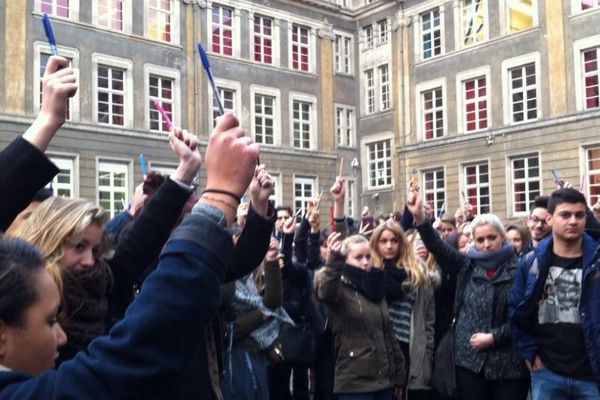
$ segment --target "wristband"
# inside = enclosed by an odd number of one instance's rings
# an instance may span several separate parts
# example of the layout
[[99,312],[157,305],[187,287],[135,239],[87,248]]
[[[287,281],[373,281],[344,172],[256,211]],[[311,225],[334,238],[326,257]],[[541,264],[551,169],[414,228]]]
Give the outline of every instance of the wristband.
[[225,190],[217,189],[205,189],[202,193],[202,194],[209,193],[223,194],[231,197],[237,201],[237,203],[240,203],[241,201],[241,197],[231,192]]

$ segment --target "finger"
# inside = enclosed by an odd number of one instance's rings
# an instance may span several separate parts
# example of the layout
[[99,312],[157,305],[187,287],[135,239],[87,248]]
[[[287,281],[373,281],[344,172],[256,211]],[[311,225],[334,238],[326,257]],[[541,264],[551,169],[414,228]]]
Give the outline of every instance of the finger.
[[213,131],[213,135],[231,130],[231,129],[239,126],[239,122],[237,118],[233,114],[228,112],[222,116],[217,119],[217,125]]
[[51,56],[48,61],[46,65],[46,70],[44,76],[45,77],[48,75],[55,73],[57,71],[62,68],[66,68],[70,65],[67,59],[63,57],[57,56]]

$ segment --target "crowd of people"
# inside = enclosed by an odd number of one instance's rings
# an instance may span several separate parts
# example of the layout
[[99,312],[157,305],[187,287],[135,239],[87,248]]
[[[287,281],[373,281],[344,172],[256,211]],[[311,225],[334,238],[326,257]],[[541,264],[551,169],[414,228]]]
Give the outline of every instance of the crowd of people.
[[[63,57],[50,57],[44,76],[41,111],[29,129],[0,153],[0,182],[10,190],[0,197],[0,345],[0,399],[114,399],[321,400],[462,399],[600,399],[600,270],[598,265],[600,225],[583,194],[564,183],[548,197],[536,197],[526,222],[505,224],[494,214],[474,215],[468,202],[454,214],[434,215],[422,199],[418,182],[411,182],[404,212],[374,217],[366,209],[358,227],[345,211],[346,184],[340,176],[330,190],[333,206],[331,220],[321,221],[320,198],[309,201],[306,211],[270,203],[274,182],[265,165],[257,165],[259,150],[231,113],[220,118],[210,137],[204,159],[199,154],[197,137],[177,127],[169,133],[169,143],[180,164],[170,177],[151,171],[137,189],[130,209],[108,220],[106,211],[89,200],[54,197],[43,188],[58,171],[44,153],[63,122],[68,100],[77,90],[76,74]],[[202,165],[206,168],[207,185],[199,195],[192,184]],[[240,202],[246,192],[250,202]]]

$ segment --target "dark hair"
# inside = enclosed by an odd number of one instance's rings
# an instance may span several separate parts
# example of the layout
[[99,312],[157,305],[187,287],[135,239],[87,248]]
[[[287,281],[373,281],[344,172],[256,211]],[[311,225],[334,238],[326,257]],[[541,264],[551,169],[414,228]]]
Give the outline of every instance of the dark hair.
[[449,213],[444,213],[441,217],[439,222],[448,223],[454,226],[456,225],[456,220],[455,216]]
[[275,214],[276,214],[280,211],[287,211],[291,217],[292,215],[293,217],[293,213],[294,215],[292,208],[288,206],[284,206],[280,205],[275,208]]
[[149,196],[152,196],[158,190],[165,180],[165,176],[161,173],[157,171],[149,171],[144,180],[143,185],[143,193]]
[[549,196],[536,196],[531,204],[530,211],[532,212],[535,208],[539,208],[548,209]]
[[530,237],[528,229],[524,226],[520,224],[511,224],[507,226],[506,226],[505,230],[507,233],[512,230],[516,230],[519,234],[523,243],[523,246],[527,246],[525,245],[530,241]]
[[53,196],[53,193],[51,189],[47,188],[42,188],[35,193],[31,201],[32,202],[40,202],[40,203],[49,198]]
[[44,270],[43,254],[40,249],[25,240],[17,238],[1,238],[0,243],[0,318],[7,326],[23,326],[25,322],[25,315],[28,308],[38,300],[38,293],[35,284],[35,277]]
[[564,188],[556,190],[552,193],[548,201],[548,206],[547,211],[551,214],[553,214],[557,206],[563,203],[571,203],[569,204],[581,203],[587,205],[584,195],[577,190],[572,188]]
[[447,237],[446,242],[451,246],[457,250],[458,250],[459,244],[459,240],[461,236],[464,236],[464,234],[459,232],[453,232]]

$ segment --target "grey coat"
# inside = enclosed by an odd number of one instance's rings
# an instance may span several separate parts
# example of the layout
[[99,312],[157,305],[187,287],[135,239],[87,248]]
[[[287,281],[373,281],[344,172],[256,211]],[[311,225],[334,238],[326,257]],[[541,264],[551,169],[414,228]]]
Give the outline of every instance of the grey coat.
[[[511,257],[497,270],[496,276],[492,279],[488,278],[484,269],[477,268],[473,260],[453,248],[441,239],[429,222],[417,227],[423,241],[442,269],[457,275],[457,284],[455,306],[462,301],[462,305],[456,322],[455,333],[456,365],[477,373],[483,371],[486,379],[493,380],[527,378],[529,374],[520,355],[516,352],[512,345],[508,312],[508,302],[517,268],[517,256]],[[482,351],[474,351],[470,344],[471,335],[478,332],[493,333],[495,344]]]

